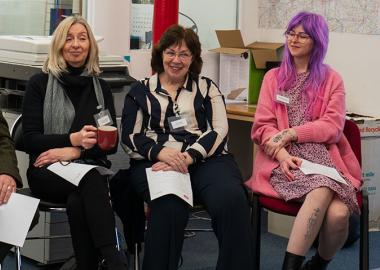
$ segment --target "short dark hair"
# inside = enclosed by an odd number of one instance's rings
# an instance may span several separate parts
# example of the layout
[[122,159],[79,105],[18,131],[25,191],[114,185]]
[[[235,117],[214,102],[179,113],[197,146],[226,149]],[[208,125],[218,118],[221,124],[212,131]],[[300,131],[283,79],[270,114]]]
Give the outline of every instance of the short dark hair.
[[198,37],[196,33],[190,28],[185,28],[179,25],[172,25],[164,32],[162,36],[157,45],[155,45],[152,51],[151,67],[154,72],[160,73],[164,71],[163,62],[163,51],[175,44],[180,45],[184,41],[186,45],[190,51],[192,55],[192,63],[189,68],[190,72],[196,75],[200,74],[202,67],[203,61],[201,57],[201,45]]

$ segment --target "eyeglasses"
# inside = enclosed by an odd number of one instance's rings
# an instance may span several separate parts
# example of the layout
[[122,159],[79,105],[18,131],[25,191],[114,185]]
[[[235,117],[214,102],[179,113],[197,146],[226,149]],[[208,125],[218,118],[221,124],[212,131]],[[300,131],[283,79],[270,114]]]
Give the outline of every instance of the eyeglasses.
[[170,51],[164,51],[164,55],[168,58],[170,59],[174,59],[177,55],[178,57],[181,61],[185,61],[189,59],[192,55],[188,52],[179,52],[179,53],[172,51],[168,50]]
[[305,32],[296,33],[293,31],[289,31],[285,32],[285,37],[290,41],[295,39],[296,37],[299,43],[304,43],[311,38],[308,34],[304,33]]

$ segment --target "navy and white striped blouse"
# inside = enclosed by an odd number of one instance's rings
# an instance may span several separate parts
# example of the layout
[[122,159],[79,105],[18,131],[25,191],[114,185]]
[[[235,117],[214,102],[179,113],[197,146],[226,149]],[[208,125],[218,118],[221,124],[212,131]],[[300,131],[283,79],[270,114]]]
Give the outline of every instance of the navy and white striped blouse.
[[[167,91],[161,88],[158,75],[156,74],[151,77],[134,84],[125,99],[122,117],[122,142],[132,159],[148,159],[157,162],[157,156],[161,149],[165,146],[188,152],[196,161],[215,155],[227,153],[227,141],[228,125],[224,100],[223,96],[213,81],[205,77],[199,77],[189,74],[182,88],[179,88],[174,101]],[[177,114],[186,119],[187,125],[183,130],[172,132],[169,127],[168,118]]]

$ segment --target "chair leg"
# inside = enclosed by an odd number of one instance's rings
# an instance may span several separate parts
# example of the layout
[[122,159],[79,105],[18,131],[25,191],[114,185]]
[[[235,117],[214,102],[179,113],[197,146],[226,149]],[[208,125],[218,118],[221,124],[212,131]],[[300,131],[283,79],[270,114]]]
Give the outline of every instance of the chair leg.
[[138,243],[135,243],[134,250],[134,270],[138,270],[140,269],[140,265],[139,250]]
[[368,194],[364,191],[361,193],[363,194],[362,198],[363,198],[360,221],[360,269],[363,270],[368,270],[369,268],[369,223],[368,225],[369,219],[368,198]]
[[115,225],[115,229],[116,243],[116,247],[119,252],[121,250],[119,238],[118,230],[116,226]]
[[17,270],[21,270],[21,254],[20,247],[16,246],[15,247],[15,251],[16,255],[15,253],[16,264]]
[[253,253],[254,259],[255,269],[259,270],[260,268],[260,258],[261,236],[261,209],[259,201],[259,196],[255,194],[252,194],[251,205],[252,209],[251,214],[251,227],[253,232],[254,250],[254,255]]

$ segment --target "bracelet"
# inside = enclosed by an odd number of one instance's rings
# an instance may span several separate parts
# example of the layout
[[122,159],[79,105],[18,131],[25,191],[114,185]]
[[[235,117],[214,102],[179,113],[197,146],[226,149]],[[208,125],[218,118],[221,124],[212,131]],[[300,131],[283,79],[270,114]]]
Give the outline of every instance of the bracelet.
[[79,159],[82,159],[83,158],[85,153],[85,149],[83,147],[79,147],[80,153]]

